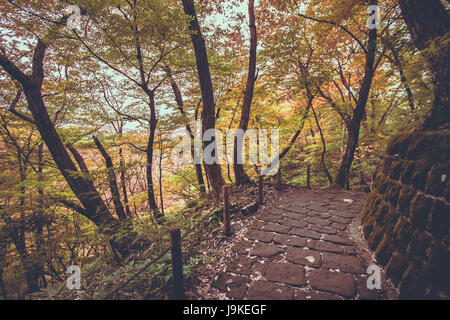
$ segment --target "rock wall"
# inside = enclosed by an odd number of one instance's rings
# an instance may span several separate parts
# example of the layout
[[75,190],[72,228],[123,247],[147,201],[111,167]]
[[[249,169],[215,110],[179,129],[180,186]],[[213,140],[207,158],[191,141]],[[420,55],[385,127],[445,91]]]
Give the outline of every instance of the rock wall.
[[430,132],[420,132],[395,136],[390,142],[383,162],[377,170],[375,183],[363,212],[362,220],[363,232],[370,248],[375,251],[378,263],[384,267],[387,274],[395,284],[399,286],[401,298],[441,298],[448,299],[450,295],[450,238],[449,234],[450,224],[450,130]]

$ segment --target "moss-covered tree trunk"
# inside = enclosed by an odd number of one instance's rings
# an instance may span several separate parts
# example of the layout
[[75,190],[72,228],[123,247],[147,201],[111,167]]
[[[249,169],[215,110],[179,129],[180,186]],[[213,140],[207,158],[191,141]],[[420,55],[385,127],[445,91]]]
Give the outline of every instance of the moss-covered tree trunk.
[[423,125],[423,129],[433,129],[450,124],[450,103],[449,98],[450,92],[449,85],[450,81],[449,74],[450,48],[450,18],[443,5],[440,0],[417,1],[403,0],[399,0],[400,5],[403,17],[413,40],[418,49],[421,51],[434,75],[435,99]]

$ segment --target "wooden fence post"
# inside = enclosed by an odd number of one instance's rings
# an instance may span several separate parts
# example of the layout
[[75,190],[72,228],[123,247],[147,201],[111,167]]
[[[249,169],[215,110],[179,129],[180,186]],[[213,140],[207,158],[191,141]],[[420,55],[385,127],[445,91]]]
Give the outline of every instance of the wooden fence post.
[[310,189],[311,189],[310,176],[311,166],[308,162],[307,167],[307,188]]
[[229,186],[224,184],[223,189],[223,207],[224,227],[224,232],[226,237],[231,236],[230,216],[229,206],[230,208],[229,199]]
[[277,185],[280,186],[281,186],[282,182],[281,169],[280,167],[277,173]]
[[181,236],[181,232],[179,228],[174,229],[170,230],[171,253],[172,265],[172,269],[174,289],[174,298],[177,300],[181,300],[185,299],[184,288],[183,268],[182,255]]
[[258,194],[259,204],[262,205],[263,205],[263,176],[261,175],[259,176],[258,185]]

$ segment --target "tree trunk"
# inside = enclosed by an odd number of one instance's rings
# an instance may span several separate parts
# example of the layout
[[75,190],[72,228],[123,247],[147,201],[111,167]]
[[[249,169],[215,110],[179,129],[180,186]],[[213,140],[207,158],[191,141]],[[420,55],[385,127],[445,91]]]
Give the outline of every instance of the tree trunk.
[[[210,129],[215,129],[215,105],[213,89],[209,65],[206,48],[205,41],[202,35],[198,21],[193,0],[182,0],[185,13],[192,18],[189,25],[189,30],[192,31],[191,38],[195,53],[198,74],[202,95],[203,106],[202,115],[202,130],[203,134]],[[208,164],[205,163],[205,169],[208,173],[209,181],[213,190],[216,200],[221,199],[221,191],[225,182],[223,178],[220,165],[218,163]],[[217,142],[214,140],[208,144],[215,146]],[[209,145],[204,141],[204,147]]]
[[[38,207],[36,210],[32,210],[35,212],[34,219],[34,226],[36,237],[36,251],[37,261],[39,269],[39,276],[42,281],[42,287],[46,287],[47,285],[44,273],[44,264],[45,250],[44,245],[43,234],[44,202],[44,191],[41,185],[38,188]],[[38,147],[38,182],[42,184],[44,180],[43,171],[43,165],[44,167],[43,158],[43,143],[40,143]]]
[[[354,110],[352,119],[348,128],[348,138],[345,153],[339,170],[334,182],[333,187],[338,188],[344,188],[347,182],[355,151],[358,145],[360,125],[368,99],[374,73],[374,64],[377,42],[377,29],[373,29],[369,31],[368,49],[366,56],[365,71],[363,81],[360,90],[355,110]],[[372,0],[370,4],[375,4],[378,2]]]
[[[429,65],[434,75],[433,81],[435,89],[435,94],[434,101],[423,125],[423,129],[433,129],[450,124],[450,104],[449,99],[450,93],[449,82],[449,72],[448,61],[450,61],[450,46],[449,42],[450,20],[445,8],[440,0],[416,1],[399,0],[400,5],[403,17],[413,40],[418,49],[422,52]],[[432,46],[434,50],[427,50]]]
[[326,142],[324,138],[323,132],[319,121],[315,111],[313,107],[311,106],[312,111],[319,131],[323,147],[323,149],[321,155],[321,162],[325,173],[330,183],[331,186],[333,182],[333,181],[325,162],[326,146]]
[[129,202],[127,190],[126,185],[126,174],[125,161],[123,156],[123,152],[122,148],[119,149],[120,165],[120,183],[123,195],[123,197],[125,205],[125,210],[127,217],[131,217],[131,212],[129,206]]
[[150,102],[149,106],[151,111],[151,115],[149,123],[149,133],[148,142],[146,150],[147,163],[146,164],[147,191],[148,197],[149,208],[158,224],[163,223],[163,216],[159,210],[155,197],[153,178],[153,154],[155,135],[158,121],[156,117],[156,113],[154,95],[154,91],[146,90],[146,92],[150,98]]
[[47,47],[39,38],[33,57],[32,75],[28,76],[21,71],[4,55],[0,54],[0,65],[15,79],[21,84],[27,100],[29,109],[33,116],[34,122],[52,156],[55,163],[71,189],[83,205],[85,210],[84,215],[90,220],[95,223],[101,233],[107,236],[113,248],[118,249],[121,254],[127,254],[131,242],[135,237],[134,233],[129,232],[126,237],[116,237],[124,227],[118,220],[113,218],[98,192],[91,181],[74,173],[78,171],[75,165],[66,150],[51,120],[44,104],[41,91],[42,83],[44,78],[43,65],[43,61]]
[[[191,153],[194,163],[197,180],[199,187],[200,192],[203,194],[206,192],[201,163],[195,163],[197,158],[195,154],[194,141],[195,138],[190,125],[188,121],[185,126],[188,133],[191,139]],[[176,102],[179,110],[184,117],[186,114],[184,110],[184,104],[180,89],[177,84],[173,78],[170,74],[172,72],[168,68],[168,72],[173,92],[174,92]]]
[[18,152],[18,161],[20,181],[21,185],[20,189],[19,204],[20,217],[18,219],[10,220],[9,223],[12,224],[12,231],[10,235],[18,253],[25,274],[25,278],[28,288],[28,293],[34,292],[40,289],[39,288],[38,280],[40,276],[35,262],[32,256],[28,252],[26,245],[25,232],[25,189],[24,185],[26,177],[26,170],[22,161],[21,152]]
[[111,195],[117,215],[120,220],[125,220],[127,217],[120,199],[120,195],[117,183],[116,176],[114,172],[114,166],[111,158],[106,150],[101,143],[98,138],[94,136],[93,139],[96,145],[103,157],[105,161],[107,169],[107,174]]
[[[244,95],[244,99],[239,127],[241,129],[245,132],[247,130],[250,116],[250,110],[252,102],[256,77],[257,40],[257,33],[255,19],[254,4],[254,0],[249,0],[248,6],[250,37],[249,68],[246,87]],[[235,138],[234,151],[234,157],[233,166],[236,183],[238,185],[242,185],[251,183],[251,181],[244,169],[243,165],[237,162],[238,155],[241,155],[245,140],[238,144],[237,138]]]

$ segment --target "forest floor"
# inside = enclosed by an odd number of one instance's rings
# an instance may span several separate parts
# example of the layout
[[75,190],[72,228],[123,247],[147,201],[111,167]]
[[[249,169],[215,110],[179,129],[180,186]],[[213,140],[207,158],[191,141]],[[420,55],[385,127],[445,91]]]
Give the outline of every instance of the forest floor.
[[361,212],[368,194],[355,191],[289,189],[280,195],[273,203],[262,207],[250,220],[232,225],[234,236],[221,242],[213,262],[198,269],[194,286],[189,294],[189,299],[279,299],[288,300],[293,299],[310,300],[331,299],[397,299],[398,291],[381,270],[381,289],[367,289],[367,266],[377,265],[373,254],[368,247],[362,235],[360,224]]

